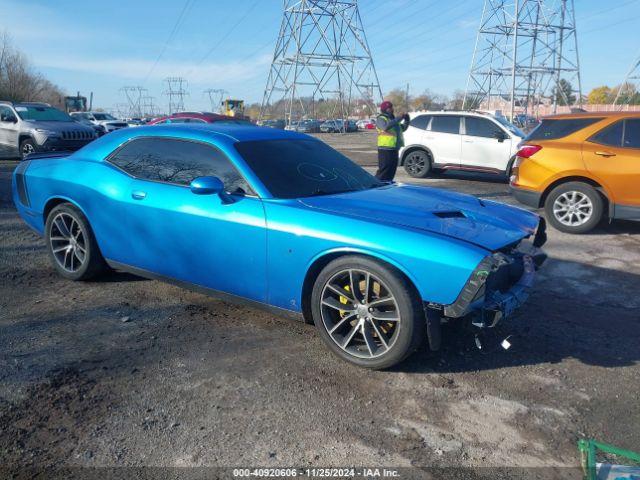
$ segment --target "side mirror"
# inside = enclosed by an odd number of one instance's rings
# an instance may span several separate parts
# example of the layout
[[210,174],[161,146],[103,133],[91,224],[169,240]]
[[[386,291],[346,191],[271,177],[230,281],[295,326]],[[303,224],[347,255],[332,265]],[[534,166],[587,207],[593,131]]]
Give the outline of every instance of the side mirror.
[[498,141],[500,143],[504,142],[508,137],[506,133],[500,130],[498,130],[494,132],[494,136]]
[[13,115],[8,114],[4,114],[0,119],[0,121],[4,122],[13,123],[17,123],[17,118]]
[[224,185],[222,181],[217,177],[211,176],[202,176],[194,179],[190,184],[190,190],[195,194],[201,195],[220,194],[224,193]]

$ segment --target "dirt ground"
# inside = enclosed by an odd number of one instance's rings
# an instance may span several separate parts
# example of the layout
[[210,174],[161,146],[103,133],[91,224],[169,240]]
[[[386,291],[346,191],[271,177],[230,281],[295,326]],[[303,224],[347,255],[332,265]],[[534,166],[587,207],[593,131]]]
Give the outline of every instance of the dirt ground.
[[[640,450],[640,223],[614,222],[584,236],[569,236],[550,229],[546,250],[550,257],[524,310],[502,330],[520,332],[511,349],[483,355],[457,328],[446,328],[443,350],[435,355],[424,348],[392,371],[366,371],[340,361],[325,348],[313,327],[223,302],[171,286],[119,273],[89,283],[71,283],[56,276],[45,255],[44,242],[22,224],[11,202],[9,179],[16,162],[2,161],[0,169],[0,477],[46,467],[310,467],[398,467],[408,477],[457,478],[455,470],[427,471],[427,467],[517,467],[531,470],[492,471],[491,478],[532,478],[546,467],[559,467],[554,478],[578,478],[576,440],[591,437],[629,449]],[[504,179],[450,173],[414,183],[466,192],[480,197],[513,203]],[[375,165],[374,134],[326,135],[321,138],[371,170]],[[205,470],[207,478],[231,476],[229,471]],[[490,470],[477,469],[463,478],[478,478]],[[403,171],[397,180],[409,181]]]

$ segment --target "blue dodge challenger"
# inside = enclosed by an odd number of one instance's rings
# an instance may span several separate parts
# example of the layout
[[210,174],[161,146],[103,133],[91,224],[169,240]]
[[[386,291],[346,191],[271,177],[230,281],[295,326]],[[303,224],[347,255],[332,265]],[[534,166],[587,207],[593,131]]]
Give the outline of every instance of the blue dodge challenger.
[[327,346],[340,357],[365,368],[386,368],[404,359],[425,341],[433,349],[439,348],[441,323],[459,321],[490,329],[524,302],[536,271],[546,256],[539,250],[546,238],[544,224],[537,215],[514,207],[432,188],[382,182],[321,141],[300,133],[247,126],[215,125],[168,125],[119,130],[101,138],[73,154],[34,154],[17,166],[12,181],[14,203],[25,222],[45,238],[49,256],[58,273],[69,280],[87,280],[110,268],[170,282],[231,301],[239,301],[314,323]]

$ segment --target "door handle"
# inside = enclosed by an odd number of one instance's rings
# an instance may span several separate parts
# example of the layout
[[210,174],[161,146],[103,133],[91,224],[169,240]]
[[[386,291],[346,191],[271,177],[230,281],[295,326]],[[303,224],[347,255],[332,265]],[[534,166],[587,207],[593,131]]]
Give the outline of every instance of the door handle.
[[463,140],[465,144],[466,143],[474,143],[473,140]]
[[132,191],[131,193],[131,197],[134,199],[139,200],[146,198],[146,192],[140,191]]
[[606,151],[595,151],[594,153],[597,155],[605,157],[609,157],[616,156],[616,154],[612,152]]

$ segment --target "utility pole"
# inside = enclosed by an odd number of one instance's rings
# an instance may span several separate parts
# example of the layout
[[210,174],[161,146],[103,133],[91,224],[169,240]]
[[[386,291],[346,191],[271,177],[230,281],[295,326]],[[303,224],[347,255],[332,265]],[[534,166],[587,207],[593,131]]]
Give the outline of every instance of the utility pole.
[[[485,0],[463,103],[468,108],[494,108],[507,102],[512,121],[518,108],[522,113],[535,115],[541,102],[552,104],[556,109],[557,97],[561,94],[563,103],[567,105],[574,103],[581,105],[582,99],[580,71],[575,16],[574,0]],[[565,92],[560,86],[567,81],[572,87],[572,92]]]
[[289,124],[293,117],[302,117],[316,111],[321,102],[325,105],[332,105],[329,114],[332,118],[348,118],[355,95],[367,103],[371,109],[383,97],[370,50],[359,13],[357,0],[283,0],[284,8],[283,17],[263,98],[260,119],[269,111],[282,113]]
[[168,97],[169,103],[169,114],[171,114],[185,110],[184,97],[188,95],[187,89],[187,81],[182,77],[167,77],[164,81],[166,85],[166,90],[162,93]]

